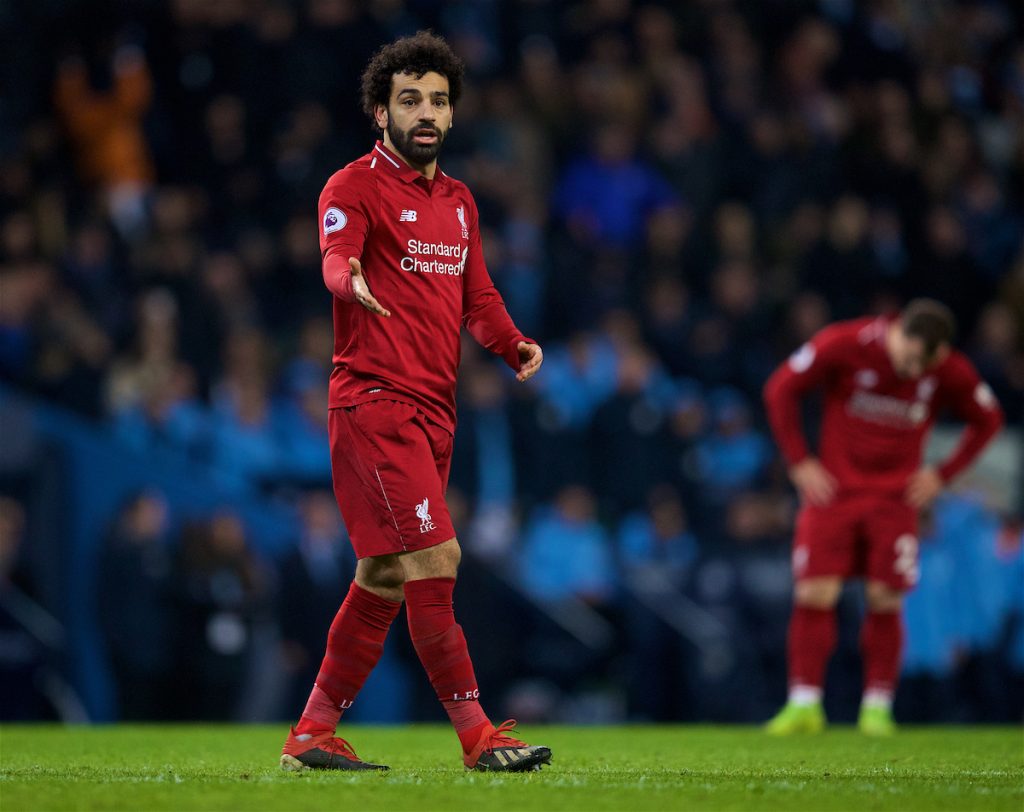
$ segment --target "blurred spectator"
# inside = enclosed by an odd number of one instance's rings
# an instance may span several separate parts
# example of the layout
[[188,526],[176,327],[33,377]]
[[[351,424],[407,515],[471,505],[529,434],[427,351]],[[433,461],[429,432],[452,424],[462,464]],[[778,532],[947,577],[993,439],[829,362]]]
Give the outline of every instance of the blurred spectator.
[[138,322],[137,345],[133,353],[122,356],[110,369],[107,381],[107,404],[115,419],[114,430],[138,451],[145,451],[156,446],[176,448],[197,459],[208,459],[209,420],[198,398],[198,386],[195,373],[178,355],[178,307],[172,295],[167,290],[155,289],[140,297],[137,316]]
[[355,569],[355,557],[340,519],[333,494],[324,490],[314,490],[304,495],[300,501],[301,533],[297,544],[279,565],[279,606],[281,646],[281,658],[288,677],[287,708],[293,709],[304,704],[320,667],[320,660],[330,624],[340,607]]
[[933,512],[929,510],[923,517],[920,536],[919,564],[921,579],[917,588],[908,595],[905,601],[904,619],[910,632],[907,637],[899,694],[901,717],[914,722],[947,722],[955,719],[952,698],[955,694],[953,678],[959,655],[954,613],[948,597],[955,582],[954,564],[942,537]]
[[[21,504],[13,498],[0,495],[0,719],[6,722],[53,719],[54,710],[46,691],[45,680],[51,655],[47,647],[54,642],[39,634],[39,611],[31,596],[31,585],[23,566],[22,549],[25,537],[26,514]],[[42,615],[44,631],[54,621]]]
[[695,471],[709,497],[720,504],[740,491],[754,485],[765,470],[772,453],[770,442],[761,432],[754,428],[750,405],[739,392],[729,389],[717,389],[710,394],[708,399],[713,422],[713,431],[698,442],[694,450]]
[[647,216],[659,210],[676,204],[678,198],[666,181],[655,172],[652,167],[636,157],[635,139],[627,124],[609,123],[598,127],[589,152],[570,163],[558,185],[554,200],[555,212],[564,219],[576,241],[581,245],[599,249],[634,247],[643,234],[643,224]]
[[597,492],[603,496],[604,506],[616,514],[638,508],[643,504],[651,481],[656,481],[670,477],[671,458],[665,454],[668,411],[675,396],[674,384],[644,348],[632,347],[624,350],[618,363],[616,392],[595,412],[592,435],[594,482]]
[[576,598],[597,606],[608,604],[613,598],[617,587],[611,540],[596,518],[594,498],[591,492],[579,485],[568,485],[560,491],[551,505],[538,507],[525,528],[523,548],[519,557],[520,575],[529,593],[548,602]]
[[99,617],[117,686],[119,718],[129,720],[167,719],[170,711],[167,699],[173,684],[176,633],[173,601],[173,563],[170,545],[170,518],[166,501],[159,492],[144,492],[132,498],[118,514],[100,556],[98,589]]
[[517,498],[515,462],[512,428],[508,412],[508,396],[499,370],[488,361],[465,365],[460,373],[462,392],[459,415],[460,427],[453,466],[457,468],[456,478],[463,492],[472,500],[478,511],[499,508],[509,511],[514,507]]
[[618,526],[617,553],[627,589],[634,599],[625,604],[624,621],[628,630],[625,641],[628,648],[627,673],[630,717],[637,719],[685,719],[687,694],[685,689],[688,651],[679,637],[678,632],[667,624],[665,616],[652,611],[652,607],[668,608],[678,606],[688,572],[698,556],[698,542],[689,530],[685,509],[678,495],[671,486],[659,485],[649,493],[646,509],[628,514]]
[[801,285],[820,294],[831,303],[836,318],[852,318],[864,312],[869,304],[877,271],[868,242],[869,213],[863,199],[847,195],[837,201],[829,215],[825,239],[814,248],[806,259]]
[[142,126],[142,119],[152,101],[152,82],[142,50],[135,45],[121,45],[112,55],[108,68],[112,75],[112,85],[108,93],[99,92],[91,87],[85,63],[78,59],[68,59],[60,66],[57,78],[55,103],[63,117],[77,152],[80,174],[85,181],[99,185],[104,191],[111,219],[123,235],[135,237],[147,222],[146,196],[154,179],[154,170]]
[[214,387],[213,394],[212,461],[224,483],[238,489],[260,485],[281,469],[282,452],[279,434],[280,416],[271,397],[269,377],[271,362],[266,334],[256,330],[242,330],[234,333],[228,338],[224,356],[224,374]]
[[685,574],[698,555],[698,541],[689,529],[686,511],[678,494],[670,486],[660,485],[651,490],[648,496],[646,511],[636,511],[626,516],[620,524],[618,532],[618,554],[623,568],[641,575],[646,571],[654,571],[681,586]]
[[909,629],[904,671],[910,680],[899,696],[907,718],[917,721],[952,721],[1004,719],[1020,699],[1012,697],[1010,679],[1012,656],[1000,655],[1000,650],[1017,644],[1019,618],[1021,559],[1020,535],[1010,527],[1003,530],[975,499],[952,493],[941,499],[927,517],[922,531],[921,582],[906,600],[906,619]]
[[969,353],[983,379],[990,385],[1007,415],[1024,414],[1024,325],[1008,304],[998,301],[986,306],[979,315],[978,324],[969,348]]
[[668,275],[654,278],[646,291],[642,322],[648,343],[671,374],[678,375],[687,370],[686,341],[692,325],[691,292],[682,281]]
[[240,704],[248,678],[253,678],[249,665],[254,654],[253,639],[259,624],[268,622],[270,595],[267,573],[248,546],[244,527],[237,517],[227,512],[221,512],[208,521],[194,522],[184,528],[177,568],[177,616],[179,631],[176,659],[180,667],[175,672],[176,700],[173,707],[186,719],[229,720],[240,718],[243,710]]

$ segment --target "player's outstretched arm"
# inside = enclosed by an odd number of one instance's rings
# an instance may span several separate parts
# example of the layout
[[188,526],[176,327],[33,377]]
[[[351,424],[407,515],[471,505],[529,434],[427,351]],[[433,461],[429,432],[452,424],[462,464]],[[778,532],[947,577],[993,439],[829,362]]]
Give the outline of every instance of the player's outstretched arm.
[[520,366],[515,378],[520,382],[525,382],[535,375],[540,368],[543,362],[543,352],[541,348],[538,344],[521,341],[517,345],[517,349],[520,359]]
[[371,293],[362,271],[360,260],[350,256],[348,261],[351,268],[352,291],[356,300],[368,310],[384,317],[390,317],[391,313],[380,304]]

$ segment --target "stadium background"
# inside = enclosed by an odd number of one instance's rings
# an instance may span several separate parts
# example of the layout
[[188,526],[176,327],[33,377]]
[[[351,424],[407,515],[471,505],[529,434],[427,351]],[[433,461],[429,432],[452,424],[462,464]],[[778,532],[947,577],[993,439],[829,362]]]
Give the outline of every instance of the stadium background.
[[[0,704],[3,718],[272,720],[294,717],[316,671],[325,631],[354,567],[330,493],[324,414],[330,359],[329,297],[320,280],[315,199],[329,174],[367,150],[373,136],[357,102],[358,73],[377,45],[425,26],[447,35],[469,65],[468,84],[440,163],[472,188],[480,205],[490,268],[515,320],[546,347],[543,373],[525,388],[469,342],[465,348],[451,502],[467,557],[457,597],[488,706],[524,721],[763,720],[782,701],[793,496],[765,428],[758,390],[771,368],[828,320],[891,309],[912,295],[935,295],[955,308],[965,348],[999,396],[1011,425],[973,476],[924,518],[921,585],[908,601],[909,645],[896,717],[910,721],[1020,720],[1024,685],[1021,428],[1024,393],[1024,55],[1021,8],[1010,2],[702,1],[672,4],[509,2],[64,2],[4,3],[0,152],[0,284]],[[440,718],[410,645],[399,632],[349,718],[390,721]],[[852,719],[859,695],[858,591],[849,590],[826,702],[831,718]]]

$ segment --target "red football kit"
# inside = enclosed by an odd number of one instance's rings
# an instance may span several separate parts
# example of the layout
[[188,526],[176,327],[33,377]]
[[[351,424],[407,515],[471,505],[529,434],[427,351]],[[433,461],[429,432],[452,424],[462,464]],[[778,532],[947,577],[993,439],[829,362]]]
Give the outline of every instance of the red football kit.
[[948,410],[968,425],[957,448],[937,469],[946,483],[967,467],[1002,426],[1002,413],[992,393],[963,353],[953,350],[944,361],[913,380],[898,377],[883,343],[892,319],[881,317],[840,322],[822,330],[775,371],[764,387],[764,398],[772,431],[787,463],[792,466],[810,455],[801,426],[800,399],[812,390],[822,389],[825,397],[818,458],[839,483],[834,501],[823,508],[805,504],[798,515],[794,544],[794,568],[797,579],[835,574],[844,577],[865,576],[904,590],[917,582],[917,513],[904,497],[910,476],[921,467],[925,440],[940,411]]
[[[433,181],[424,177],[378,141],[371,152],[331,176],[319,198],[319,219],[324,281],[334,295],[334,370],[330,380],[329,427],[335,494],[359,558],[425,548],[455,537],[444,501],[455,425],[455,386],[460,354],[460,330],[463,324],[480,344],[502,357],[514,370],[519,368],[518,342],[529,340],[516,328],[490,278],[484,262],[476,203],[465,185],[437,170]],[[385,318],[361,306],[353,296],[349,257],[359,258],[369,290],[392,315]]]

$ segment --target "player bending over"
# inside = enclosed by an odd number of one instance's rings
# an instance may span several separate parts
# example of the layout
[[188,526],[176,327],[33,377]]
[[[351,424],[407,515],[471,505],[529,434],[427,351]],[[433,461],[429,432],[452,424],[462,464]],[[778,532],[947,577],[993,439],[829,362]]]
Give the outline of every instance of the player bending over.
[[440,171],[436,158],[449,130],[462,87],[463,66],[445,41],[424,31],[381,48],[362,76],[363,108],[383,135],[370,152],[330,177],[318,201],[324,281],[333,294],[335,340],[328,420],[335,495],[359,560],[354,581],[329,631],[325,657],[302,716],[286,740],[280,764],[287,769],[388,769],[359,759],[349,743],[333,734],[343,712],[350,707],[381,654],[386,636],[404,598],[412,643],[457,733],[467,768],[503,771],[533,770],[550,761],[551,750],[511,738],[512,721],[495,728],[483,710],[465,637],[453,614],[452,595],[461,554],[445,501],[455,423],[455,386],[463,324],[482,346],[502,357],[524,382],[542,365],[542,349],[515,327],[485,268],[476,203],[465,185]]
[[[861,631],[864,689],[858,725],[865,734],[888,735],[895,731],[890,708],[900,668],[903,634],[901,617],[903,596],[918,580],[917,512],[932,501],[948,483],[970,464],[1001,427],[1003,415],[992,393],[965,356],[951,347],[955,324],[950,310],[936,301],[921,299],[912,301],[897,318],[863,318],[826,327],[782,364],[765,384],[764,398],[771,427],[802,501],[796,522],[792,561],[795,581],[794,604],[788,635],[789,698],[786,706],[767,724],[767,732],[782,735],[823,729],[822,688],[826,666],[837,638],[835,608],[845,579],[866,578],[867,613]],[[922,466],[923,445],[937,414],[946,408],[968,425],[955,452],[938,467]],[[801,398],[816,388],[824,391],[824,403],[819,456],[811,455],[801,429]]]

